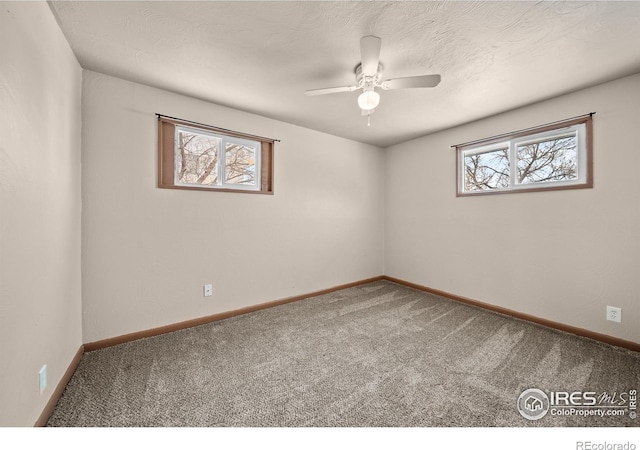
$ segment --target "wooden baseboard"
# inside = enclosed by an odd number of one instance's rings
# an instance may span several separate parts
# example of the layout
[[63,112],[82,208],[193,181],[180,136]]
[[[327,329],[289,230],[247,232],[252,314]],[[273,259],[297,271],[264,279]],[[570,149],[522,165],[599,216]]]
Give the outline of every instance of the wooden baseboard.
[[385,275],[374,277],[314,292],[250,306],[238,309],[155,328],[84,344],[84,351],[88,352],[144,338],[151,337],[201,325],[293,302],[377,281],[384,280],[436,295],[470,305],[555,329],[634,351],[640,352],[640,344],[635,342],[626,340],[542,318],[506,308],[479,301]]
[[45,427],[68,383],[73,375],[84,353],[108,347],[135,340],[158,335],[196,326],[240,315],[297,301],[304,299],[326,294],[340,290],[382,280],[383,276],[375,277],[341,285],[307,294],[299,295],[279,300],[264,303],[243,308],[165,326],[124,335],[82,345],[77,352],[35,424],[34,427]]
[[502,307],[482,302],[385,275],[374,277],[310,293],[264,303],[165,326],[133,333],[85,344],[80,347],[35,424],[36,427],[45,427],[55,407],[77,367],[84,353],[148,337],[155,336],[196,326],[289,303],[334,292],[340,290],[382,280],[387,281],[477,307],[548,327],[634,351],[640,352],[640,344],[611,336],[541,318]]
[[424,286],[388,276],[382,276],[382,279],[411,288],[443,297],[456,301],[516,318],[580,336],[630,350],[640,352],[640,344],[635,342],[626,340],[561,323],[498,306],[482,302]]
[[325,289],[307,294],[299,295],[279,300],[272,301],[203,317],[164,326],[123,335],[94,342],[84,344],[84,350],[88,352],[113,346],[128,342],[172,332],[205,324],[281,305],[309,298],[334,292],[340,290],[382,280],[384,276],[379,276],[370,278]]
[[79,364],[84,352],[84,346],[81,345],[54,391],[34,426],[37,427],[45,427],[54,409],[62,395],[67,385]]

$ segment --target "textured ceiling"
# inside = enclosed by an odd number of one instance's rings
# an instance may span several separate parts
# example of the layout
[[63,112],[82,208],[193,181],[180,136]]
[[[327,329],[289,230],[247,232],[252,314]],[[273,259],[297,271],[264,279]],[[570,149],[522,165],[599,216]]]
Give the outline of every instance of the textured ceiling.
[[[602,82],[640,72],[640,2],[527,2],[344,1],[340,2],[290,1],[281,2],[213,1],[74,2],[55,1],[50,4],[78,60],[84,68],[289,122],[313,129],[383,147]],[[357,92],[308,97],[302,93],[308,89],[355,84],[353,71],[360,59],[359,37],[370,34],[382,37],[383,79],[440,73],[443,80],[437,88],[383,91],[381,103],[371,118],[370,128],[357,106]]]

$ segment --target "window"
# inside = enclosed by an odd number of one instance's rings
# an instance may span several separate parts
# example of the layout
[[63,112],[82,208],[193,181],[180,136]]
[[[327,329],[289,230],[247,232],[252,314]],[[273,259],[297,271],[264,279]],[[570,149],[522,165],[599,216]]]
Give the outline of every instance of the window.
[[272,170],[274,140],[263,138],[163,116],[159,116],[159,187],[164,188],[205,190],[252,193],[273,193]]
[[586,188],[593,187],[591,153],[591,115],[505,135],[457,145],[458,175],[457,195],[461,196],[543,190]]

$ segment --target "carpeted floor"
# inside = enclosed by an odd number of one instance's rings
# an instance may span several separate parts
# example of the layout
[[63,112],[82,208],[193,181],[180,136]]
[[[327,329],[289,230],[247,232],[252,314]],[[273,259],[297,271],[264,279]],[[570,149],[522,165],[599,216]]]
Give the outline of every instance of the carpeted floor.
[[628,405],[628,391],[640,388],[640,354],[610,346],[475,308],[385,281],[381,281],[173,333],[86,353],[48,422],[48,426],[191,427],[547,427],[639,426],[640,420],[622,416],[558,416],[550,413],[536,421],[523,419],[516,406],[520,394],[529,387],[546,391],[587,391],[619,395],[613,400]]

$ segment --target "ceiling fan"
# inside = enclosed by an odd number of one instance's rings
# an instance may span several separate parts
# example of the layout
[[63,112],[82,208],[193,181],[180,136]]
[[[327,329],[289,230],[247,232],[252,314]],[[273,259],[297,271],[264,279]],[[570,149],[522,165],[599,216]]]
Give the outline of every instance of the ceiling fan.
[[356,85],[306,90],[305,95],[312,96],[355,91],[359,89],[363,91],[358,98],[358,103],[363,115],[369,116],[374,112],[380,101],[380,95],[375,89],[387,90],[409,88],[428,88],[438,86],[442,77],[438,74],[417,76],[384,80],[381,79],[383,67],[379,59],[381,47],[381,38],[370,35],[362,37],[360,41],[361,61],[355,68]]

